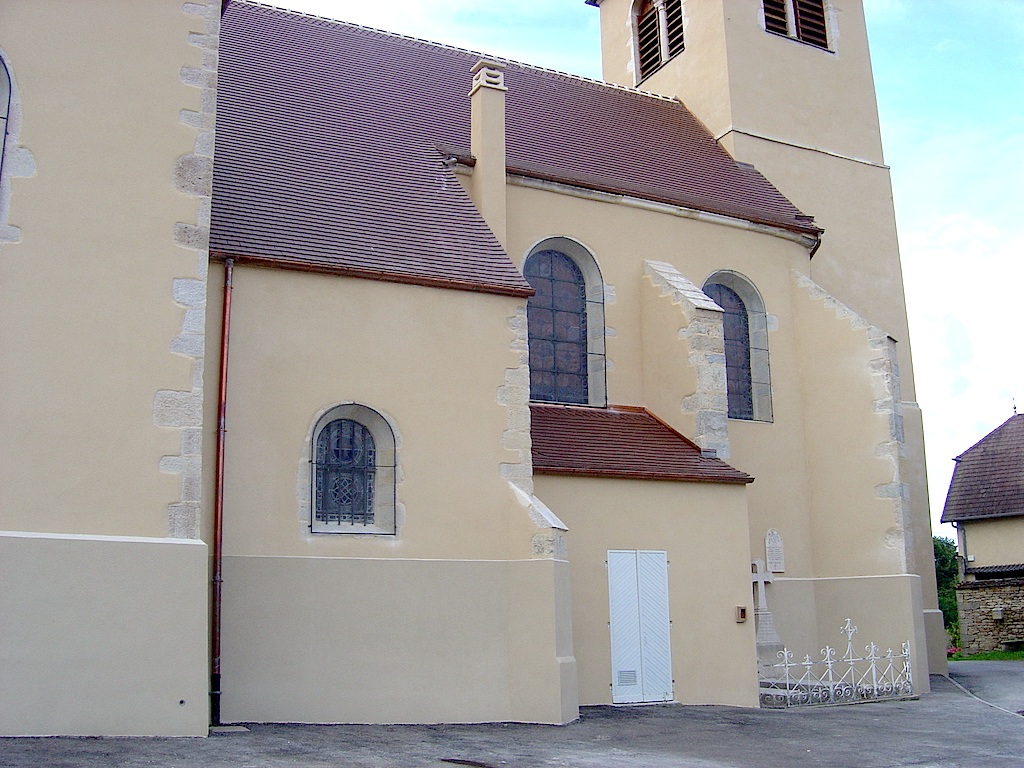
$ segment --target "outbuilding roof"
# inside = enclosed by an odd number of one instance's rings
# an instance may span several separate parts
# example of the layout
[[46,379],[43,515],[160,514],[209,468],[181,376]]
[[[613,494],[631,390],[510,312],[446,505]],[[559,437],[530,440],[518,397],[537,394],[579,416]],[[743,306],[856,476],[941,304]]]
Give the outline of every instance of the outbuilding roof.
[[955,459],[956,465],[944,506],[942,522],[953,522],[976,519],[1007,517],[1024,515],[1024,414],[1016,414]]
[[[518,295],[532,292],[483,221],[446,160],[470,158],[470,70],[481,54],[254,3],[233,0],[225,5],[220,35],[217,96],[217,127],[210,248],[214,255],[285,267]],[[670,203],[809,234],[820,231],[753,168],[736,163],[679,101],[512,62],[505,69],[507,164],[511,173]]]
[[536,474],[551,474],[739,484],[752,482],[754,478],[734,468],[719,458],[703,455],[699,447],[642,407],[620,406],[602,408],[534,403],[530,405],[533,468]]

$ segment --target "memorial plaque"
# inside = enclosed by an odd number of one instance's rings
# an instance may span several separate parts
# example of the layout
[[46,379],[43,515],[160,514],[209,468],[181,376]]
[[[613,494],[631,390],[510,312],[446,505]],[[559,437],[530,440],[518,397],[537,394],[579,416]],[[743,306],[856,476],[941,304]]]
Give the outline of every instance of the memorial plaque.
[[781,573],[785,571],[785,564],[783,543],[781,535],[776,529],[770,529],[767,533],[765,539],[766,561],[766,567],[769,572],[776,573]]

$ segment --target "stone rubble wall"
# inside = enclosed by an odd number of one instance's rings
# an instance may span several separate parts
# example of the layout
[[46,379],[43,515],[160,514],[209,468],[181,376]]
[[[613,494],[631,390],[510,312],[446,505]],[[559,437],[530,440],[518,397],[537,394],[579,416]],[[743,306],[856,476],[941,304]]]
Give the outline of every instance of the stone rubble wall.
[[[1003,643],[1024,641],[1024,578],[1013,578],[968,582],[962,583],[956,588],[960,621],[962,649],[964,653],[974,653],[1003,650]],[[1003,620],[996,619],[993,614],[996,609],[1003,609]]]

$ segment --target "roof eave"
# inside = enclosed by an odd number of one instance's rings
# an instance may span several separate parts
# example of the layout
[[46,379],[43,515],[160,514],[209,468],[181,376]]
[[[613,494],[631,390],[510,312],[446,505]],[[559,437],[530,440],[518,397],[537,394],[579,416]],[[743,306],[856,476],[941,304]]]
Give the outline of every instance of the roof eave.
[[392,272],[355,268],[342,265],[331,265],[292,257],[286,258],[267,256],[258,256],[211,249],[210,257],[221,262],[231,258],[236,264],[303,272],[332,275],[397,283],[525,298],[532,296],[535,292],[528,284],[524,287],[473,282]]
[[738,476],[723,476],[695,475],[676,473],[643,472],[630,470],[606,470],[540,466],[535,464],[533,470],[535,474],[575,476],[582,477],[630,479],[687,482],[694,482],[718,484],[732,484],[741,485],[753,482],[754,478],[748,475]]
[[995,519],[1019,517],[1024,517],[1024,510],[1015,512],[978,515],[948,516],[944,513],[940,519],[940,523],[950,523],[967,522],[979,520]]

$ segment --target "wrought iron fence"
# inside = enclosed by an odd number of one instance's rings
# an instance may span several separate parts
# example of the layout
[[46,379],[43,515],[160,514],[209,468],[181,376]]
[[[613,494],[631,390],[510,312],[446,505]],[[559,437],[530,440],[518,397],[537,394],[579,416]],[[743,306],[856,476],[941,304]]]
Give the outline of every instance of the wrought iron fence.
[[802,662],[793,662],[794,654],[785,648],[777,653],[781,663],[762,667],[760,674],[760,702],[762,707],[780,708],[798,706],[853,703],[906,698],[914,695],[911,672],[910,644],[906,641],[902,645],[902,652],[897,654],[890,649],[883,655],[876,644],[869,642],[862,657],[855,654],[852,639],[857,629],[848,618],[840,631],[847,636],[847,651],[842,657],[837,657],[837,649],[827,646],[821,650],[822,660],[813,662],[808,654]]

